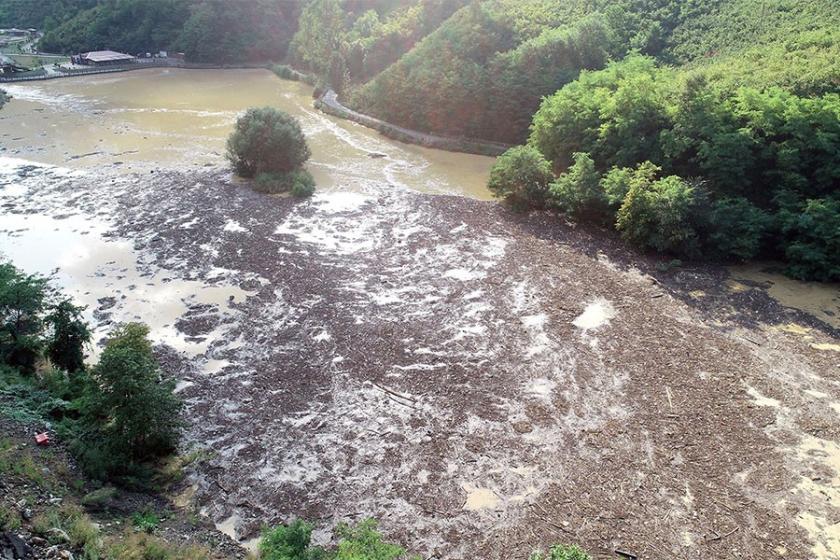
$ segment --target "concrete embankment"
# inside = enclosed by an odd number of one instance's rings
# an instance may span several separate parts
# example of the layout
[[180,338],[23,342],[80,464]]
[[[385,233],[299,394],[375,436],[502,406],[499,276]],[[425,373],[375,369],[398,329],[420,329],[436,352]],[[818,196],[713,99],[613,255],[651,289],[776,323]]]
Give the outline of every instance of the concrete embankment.
[[338,100],[336,92],[330,89],[325,92],[315,103],[315,107],[328,114],[353,121],[373,129],[390,138],[407,143],[416,144],[426,147],[444,150],[491,156],[498,156],[508,149],[510,145],[468,139],[439,136],[425,133],[404,128],[358,112],[344,106]]

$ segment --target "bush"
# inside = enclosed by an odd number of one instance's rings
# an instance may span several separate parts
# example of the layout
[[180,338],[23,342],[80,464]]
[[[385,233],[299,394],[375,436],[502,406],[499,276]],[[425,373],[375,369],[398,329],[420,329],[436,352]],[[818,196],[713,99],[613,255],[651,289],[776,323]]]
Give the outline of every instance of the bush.
[[282,64],[280,65],[274,65],[272,68],[273,73],[282,79],[294,81],[299,81],[299,75],[293,69],[287,65]]
[[81,316],[82,309],[73,305],[68,299],[57,304],[45,320],[52,332],[47,344],[47,354],[54,365],[72,374],[84,369],[84,346],[90,342],[92,334]]
[[754,258],[759,252],[772,220],[766,213],[752,204],[743,197],[727,198],[714,202],[710,216],[710,232],[708,238],[708,243],[712,252],[725,259],[732,258],[747,260]]
[[179,434],[181,403],[173,393],[174,382],[160,382],[160,373],[147,337],[148,327],[138,324],[127,324],[117,330],[106,345],[99,362],[91,371],[80,406],[82,416],[74,430],[76,437],[72,444],[87,471],[97,478],[136,474],[144,463],[171,452],[177,443]]
[[539,151],[529,146],[517,146],[507,151],[498,158],[491,171],[488,187],[495,197],[504,199],[519,208],[542,207],[545,203],[549,190],[549,185],[553,179],[550,164]]
[[[313,547],[310,543],[313,526],[301,520],[296,520],[288,526],[280,526],[263,531],[259,547],[260,560],[393,560],[405,557],[406,552],[402,547],[383,541],[375,520],[367,519],[354,526],[339,524],[335,530],[340,540],[336,549],[327,551],[319,547]],[[417,556],[411,560],[420,560]]]
[[158,527],[161,521],[158,515],[152,511],[145,510],[141,512],[135,512],[132,516],[132,523],[136,529],[148,533],[153,533]]
[[624,168],[614,167],[607,172],[602,179],[600,185],[607,203],[611,207],[616,208],[620,207],[628,193],[634,184],[646,185],[654,181],[661,170],[662,169],[647,161],[634,168]]
[[227,142],[227,156],[238,175],[250,178],[264,172],[287,173],[297,170],[308,160],[311,154],[298,121],[289,114],[270,107],[250,109],[238,119],[233,132]]
[[531,554],[528,560],[591,560],[591,558],[584,550],[577,546],[573,545],[556,545],[551,548],[547,556],[541,552],[538,551]]
[[624,239],[642,248],[685,255],[695,255],[698,249],[698,235],[694,225],[699,204],[695,189],[678,176],[670,176],[651,183],[638,183],[633,185],[618,212],[616,227],[621,233]]
[[559,176],[555,182],[550,185],[550,193],[552,201],[563,211],[569,214],[577,216],[588,214],[603,214],[606,206],[606,200],[600,186],[600,174],[596,171],[594,163],[588,153],[575,153],[573,157],[574,163],[567,171]]
[[43,315],[48,302],[48,288],[47,279],[34,275],[26,275],[9,263],[0,263],[0,364],[6,364],[28,374],[34,373],[36,362],[40,354],[42,343],[40,337],[43,326]]
[[313,525],[302,520],[298,519],[287,526],[282,525],[271,529],[267,529],[263,531],[259,547],[260,560],[315,560],[324,557],[324,551],[318,547],[310,547],[311,534],[313,529]]
[[343,524],[337,526],[336,531],[340,538],[336,553],[335,560],[395,560],[404,556],[406,552],[402,547],[383,541],[381,535],[377,530],[377,522],[372,519],[367,519],[354,526]]
[[789,261],[788,273],[795,277],[803,279],[816,279],[822,281],[840,281],[840,198],[824,198],[822,199],[811,199],[792,208],[788,207],[780,213],[781,225],[783,234],[790,239],[785,249],[785,254]]
[[294,196],[301,198],[311,196],[315,190],[315,183],[314,179],[310,173],[302,168],[294,171],[286,173],[260,173],[255,179],[253,185],[256,191],[268,194],[277,194],[289,192]]
[[113,543],[107,545],[105,558],[117,560],[208,560],[214,557],[208,549],[194,545],[182,547],[171,545],[160,539],[145,533],[127,532],[115,538]]

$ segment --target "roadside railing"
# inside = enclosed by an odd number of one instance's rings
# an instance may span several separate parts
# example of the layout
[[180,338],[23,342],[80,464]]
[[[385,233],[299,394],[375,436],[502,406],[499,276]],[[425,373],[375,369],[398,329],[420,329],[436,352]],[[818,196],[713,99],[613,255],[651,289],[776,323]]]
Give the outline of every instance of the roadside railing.
[[239,64],[189,63],[175,59],[138,59],[137,61],[129,64],[88,68],[66,68],[60,67],[55,69],[54,73],[49,73],[44,69],[28,72],[23,72],[5,76],[0,76],[0,83],[55,79],[88,75],[113,73],[152,68],[212,69],[232,69],[239,68],[243,69],[264,68],[270,67],[268,63]]

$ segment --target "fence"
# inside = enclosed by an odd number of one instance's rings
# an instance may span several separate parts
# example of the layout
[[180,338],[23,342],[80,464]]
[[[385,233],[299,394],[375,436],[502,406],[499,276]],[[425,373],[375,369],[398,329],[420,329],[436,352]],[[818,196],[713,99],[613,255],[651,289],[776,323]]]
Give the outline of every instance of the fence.
[[231,69],[238,68],[242,69],[265,68],[269,67],[266,63],[252,64],[222,65],[210,63],[187,63],[173,59],[150,59],[146,62],[143,58],[134,63],[117,66],[86,68],[57,68],[53,74],[43,70],[38,70],[30,72],[24,72],[9,76],[0,76],[0,83],[56,79],[86,75],[114,73],[151,68],[213,69]]

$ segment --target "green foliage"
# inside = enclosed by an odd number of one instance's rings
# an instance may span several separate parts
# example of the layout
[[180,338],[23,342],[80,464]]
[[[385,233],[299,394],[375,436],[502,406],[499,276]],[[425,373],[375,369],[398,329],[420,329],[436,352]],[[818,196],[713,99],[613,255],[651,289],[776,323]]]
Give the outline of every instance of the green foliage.
[[[829,224],[825,229],[796,226],[800,214],[807,223],[810,212],[783,206],[782,201],[802,206],[806,200],[822,200],[836,192],[840,176],[840,95],[832,93],[814,97],[802,97],[774,86],[762,90],[745,86],[733,90],[698,71],[682,72],[657,66],[654,59],[633,55],[618,63],[609,64],[605,70],[584,73],[575,81],[545,100],[534,118],[530,140],[561,173],[569,168],[577,151],[590,154],[596,171],[603,174],[599,189],[612,209],[623,203],[635,184],[650,184],[661,169],[663,175],[692,178],[692,183],[702,183],[711,201],[686,213],[684,228],[653,241],[648,232],[636,236],[635,228],[645,221],[640,214],[620,220],[625,236],[642,246],[693,255],[701,245],[706,256],[727,259],[750,259],[762,253],[797,263],[790,271],[800,276],[832,278],[831,237],[834,225],[831,204],[811,207]],[[816,230],[826,241],[821,248],[811,232]],[[637,187],[633,199],[639,203],[639,194],[647,190]],[[781,247],[769,244],[774,239],[782,239]],[[675,216],[685,209],[674,208]]]
[[57,23],[70,17],[80,10],[85,10],[94,6],[97,0],[4,0],[0,5],[0,28],[7,28],[13,27],[22,28],[36,28],[41,29],[54,27]]
[[343,524],[337,525],[336,532],[340,538],[334,560],[394,560],[404,557],[406,551],[402,547],[383,541],[381,535],[377,530],[377,522],[372,519],[367,519],[354,526]]
[[540,206],[544,204],[549,191],[549,185],[553,178],[548,161],[534,148],[526,146],[519,146],[510,149],[498,158],[491,171],[488,187],[495,197],[505,199],[517,207]]
[[173,451],[179,436],[181,403],[173,393],[174,383],[161,381],[159,369],[147,337],[148,328],[139,324],[127,324],[115,331],[103,351],[98,364],[91,369],[84,395],[80,403],[81,419],[67,428],[73,438],[71,446],[88,472],[99,479],[142,473],[142,464]]
[[116,499],[118,492],[113,486],[103,486],[103,487],[86,494],[81,498],[80,503],[82,506],[89,510],[100,510],[105,509]]
[[74,16],[45,33],[39,44],[40,50],[70,54],[92,50],[115,49],[135,54],[156,51],[168,48],[176,38],[188,16],[188,4],[180,0],[104,0],[88,10],[74,11]]
[[259,560],[317,560],[325,557],[325,552],[319,547],[310,547],[311,534],[313,529],[313,525],[302,520],[298,519],[286,526],[282,525],[263,531],[259,546]]
[[224,63],[279,60],[285,56],[291,38],[295,31],[299,8],[298,3],[281,0],[251,0],[237,3],[234,10],[226,0],[103,0],[99,2],[78,2],[78,9],[69,9],[61,14],[64,20],[49,27],[39,45],[42,50],[70,54],[107,48],[128,52],[133,54],[166,50],[182,50],[190,61]]
[[710,232],[708,240],[711,250],[716,251],[721,258],[733,258],[741,260],[750,260],[758,255],[772,222],[769,215],[742,197],[735,198],[725,198],[715,202],[710,215]]
[[834,196],[785,205],[779,215],[783,234],[789,241],[785,246],[785,255],[789,263],[788,271],[792,276],[803,279],[816,279],[822,281],[840,281],[840,198]]
[[650,183],[639,182],[631,188],[618,212],[616,226],[623,238],[641,248],[691,256],[697,253],[699,246],[698,233],[694,224],[699,204],[696,189],[677,176],[670,176]]
[[614,167],[607,172],[602,179],[600,185],[607,203],[610,207],[616,209],[621,206],[627,194],[634,185],[644,185],[651,184],[662,169],[647,161],[634,168],[624,168]]
[[285,56],[293,34],[298,13],[298,3],[285,0],[251,0],[237,3],[234,10],[228,0],[202,0],[192,2],[189,18],[185,21],[179,35],[173,43],[177,50],[183,51],[189,61],[230,63],[241,61],[259,61],[280,60]]
[[0,531],[15,531],[21,526],[21,517],[16,510],[4,505],[0,505]]
[[297,197],[304,198],[312,195],[315,190],[315,183],[314,179],[310,173],[304,169],[299,169],[285,173],[269,172],[260,173],[255,179],[253,184],[256,191],[268,194],[278,194],[288,192]]
[[575,545],[554,545],[549,551],[547,555],[538,551],[533,552],[529,557],[529,560],[591,560],[591,557],[582,549]]
[[139,530],[148,533],[152,533],[157,529],[160,524],[160,517],[153,511],[146,510],[141,512],[135,512],[131,518],[133,526]]
[[270,107],[250,109],[238,119],[234,131],[227,141],[227,156],[237,173],[244,177],[253,177],[261,173],[275,173],[284,174],[299,169],[310,158],[310,151],[298,121],[289,114]]
[[26,275],[8,263],[0,263],[0,364],[4,364],[20,369],[23,373],[32,374],[35,369],[35,364],[41,350],[42,344],[40,337],[43,326],[43,314],[48,303],[48,284],[46,279],[35,275]]
[[47,354],[54,365],[72,374],[84,370],[84,347],[90,342],[92,335],[81,315],[83,309],[73,305],[69,300],[63,300],[58,303],[46,317],[45,321],[52,331],[47,343]]
[[[396,560],[406,558],[406,551],[400,546],[383,541],[382,536],[378,531],[376,520],[368,519],[354,525],[340,524],[335,528],[339,541],[337,547],[331,551],[310,544],[313,525],[301,520],[296,520],[289,525],[264,530],[259,545],[259,560]],[[419,560],[418,556],[409,560]]]
[[143,532],[127,532],[120,535],[106,546],[102,558],[109,560],[209,560],[216,557],[207,549],[196,545],[188,546],[179,546],[168,543],[161,539]]
[[566,213],[577,216],[602,214],[606,206],[606,200],[600,185],[601,176],[595,168],[594,162],[587,153],[574,153],[573,157],[574,163],[567,171],[560,175],[550,187],[550,196],[555,205]]

